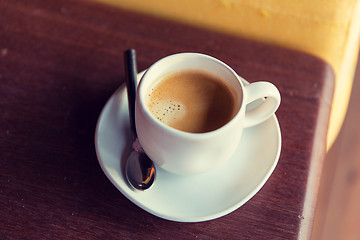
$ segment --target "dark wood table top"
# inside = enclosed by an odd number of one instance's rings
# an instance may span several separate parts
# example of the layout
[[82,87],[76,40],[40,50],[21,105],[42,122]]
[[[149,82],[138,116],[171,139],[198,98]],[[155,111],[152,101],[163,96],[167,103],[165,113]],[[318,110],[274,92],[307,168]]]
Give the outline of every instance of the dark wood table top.
[[[302,53],[246,40],[236,37],[165,21],[89,2],[70,0],[59,1],[53,0],[0,0],[0,222],[0,239],[288,239],[308,238],[310,234],[320,174],[324,155],[327,129],[334,82],[332,69],[324,61]],[[129,48],[137,49],[139,70],[145,69],[155,61],[172,53],[189,51],[206,53],[223,60],[249,81],[265,80],[274,83],[281,92],[282,102],[277,114],[282,134],[283,145],[278,165],[268,181],[252,199],[235,211],[219,219],[197,223],[179,223],[158,218],[139,208],[122,195],[110,182],[101,170],[95,153],[94,138],[96,122],[102,108],[115,89],[124,81],[123,64],[123,51]]]

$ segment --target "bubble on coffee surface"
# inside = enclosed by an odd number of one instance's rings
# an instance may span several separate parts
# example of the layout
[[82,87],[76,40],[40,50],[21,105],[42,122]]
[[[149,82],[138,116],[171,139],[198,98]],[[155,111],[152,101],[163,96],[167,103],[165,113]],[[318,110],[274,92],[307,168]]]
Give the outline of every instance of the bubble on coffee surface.
[[150,102],[150,107],[152,112],[155,117],[156,118],[165,124],[170,124],[174,122],[176,122],[182,119],[185,115],[185,107],[179,102],[173,100],[167,99],[156,99],[158,100]]

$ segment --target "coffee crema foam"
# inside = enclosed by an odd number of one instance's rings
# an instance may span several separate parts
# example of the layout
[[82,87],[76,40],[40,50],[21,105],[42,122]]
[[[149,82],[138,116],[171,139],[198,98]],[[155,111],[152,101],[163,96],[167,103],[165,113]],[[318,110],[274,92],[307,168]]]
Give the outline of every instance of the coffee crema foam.
[[165,124],[176,129],[188,132],[197,133],[208,132],[221,127],[231,120],[236,114],[239,109],[239,102],[234,88],[222,78],[213,74],[200,70],[184,70],[171,73],[163,77],[149,90],[148,107],[151,113],[159,120]]

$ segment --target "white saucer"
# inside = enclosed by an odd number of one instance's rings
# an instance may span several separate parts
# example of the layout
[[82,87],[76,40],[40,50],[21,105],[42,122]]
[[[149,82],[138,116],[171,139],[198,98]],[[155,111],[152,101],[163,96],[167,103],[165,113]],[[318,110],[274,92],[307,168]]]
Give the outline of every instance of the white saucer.
[[154,185],[146,191],[133,190],[128,184],[124,175],[124,165],[130,146],[130,138],[127,95],[124,84],[111,96],[101,113],[97,124],[95,136],[95,143],[98,160],[103,171],[116,188],[126,197],[141,208],[152,214],[164,219],[183,222],[199,222],[214,219],[225,215],[239,208],[258,192],[268,179],[275,168],[279,158],[281,147],[281,131],[275,114],[260,125],[245,129],[238,148],[232,157],[217,169],[205,174],[187,177],[171,174],[157,167],[157,175]]

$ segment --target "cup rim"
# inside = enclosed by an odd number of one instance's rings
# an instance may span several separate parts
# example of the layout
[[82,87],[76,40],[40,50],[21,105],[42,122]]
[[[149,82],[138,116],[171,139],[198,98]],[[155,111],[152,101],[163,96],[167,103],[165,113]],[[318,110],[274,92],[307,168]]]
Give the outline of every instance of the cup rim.
[[[139,101],[140,109],[150,121],[158,127],[165,129],[169,134],[180,136],[184,138],[199,139],[211,137],[218,134],[219,132],[231,127],[232,126],[237,123],[237,119],[240,118],[240,113],[245,109],[244,103],[245,93],[244,89],[244,85],[241,80],[242,79],[232,68],[222,61],[214,57],[202,53],[190,52],[184,52],[172,54],[160,59],[151,65],[145,72],[141,78],[139,82],[137,92],[137,98]],[[172,58],[180,56],[181,55],[192,55],[208,59],[217,63],[221,65],[229,71],[234,77],[237,81],[241,88],[242,93],[242,97],[240,101],[240,105],[239,109],[233,118],[225,124],[218,128],[214,130],[206,132],[196,133],[188,132],[171,127],[165,124],[160,121],[152,114],[148,108],[144,99],[144,96],[139,93],[148,89],[143,89],[144,87],[142,83],[143,79],[145,79],[149,73],[155,69],[159,64]]]

